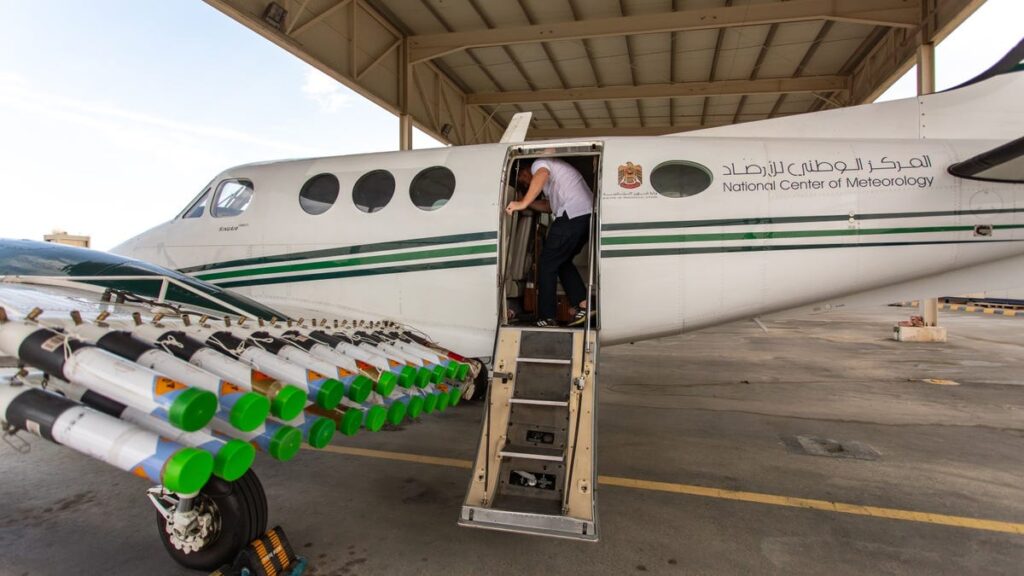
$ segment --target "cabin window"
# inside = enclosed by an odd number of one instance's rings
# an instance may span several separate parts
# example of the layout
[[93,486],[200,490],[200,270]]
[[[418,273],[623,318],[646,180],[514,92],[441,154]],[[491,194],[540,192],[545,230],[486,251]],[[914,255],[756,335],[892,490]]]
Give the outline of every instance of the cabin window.
[[222,181],[218,188],[211,212],[213,217],[231,217],[241,215],[250,205],[254,189],[252,182],[247,180],[235,179]]
[[194,200],[192,204],[188,207],[182,216],[183,219],[198,218],[203,216],[211,193],[211,189],[207,188],[198,199]]
[[365,174],[356,181],[353,190],[353,201],[358,209],[367,213],[377,212],[384,208],[392,199],[395,189],[395,180],[393,175],[385,170],[375,170]]
[[448,202],[454,193],[456,182],[454,174],[447,168],[440,165],[422,170],[413,180],[410,186],[410,197],[414,204],[422,210],[431,211],[441,208]]
[[698,164],[685,161],[678,160],[664,162],[655,167],[650,176],[650,182],[653,188],[661,195],[671,198],[678,198],[691,196],[700,193],[709,187],[712,181],[712,173],[706,168]]
[[318,215],[324,213],[336,202],[339,192],[340,185],[338,179],[332,174],[323,173],[310,178],[302,187],[299,194],[299,204],[306,213],[313,215]]

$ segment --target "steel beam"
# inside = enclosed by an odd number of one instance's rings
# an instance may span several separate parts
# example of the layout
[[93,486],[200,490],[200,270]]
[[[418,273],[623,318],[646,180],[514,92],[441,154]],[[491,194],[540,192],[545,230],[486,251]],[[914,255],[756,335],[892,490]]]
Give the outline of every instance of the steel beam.
[[983,4],[985,0],[944,0],[938,3],[928,2],[925,16],[917,15],[922,25],[922,30],[891,29],[887,31],[856,64],[851,74],[850,99],[842,103],[854,105],[873,102],[915,64],[918,46],[922,43],[938,44]]
[[920,18],[920,0],[792,0],[788,2],[777,2],[679,11],[515,27],[411,36],[409,40],[411,62],[420,62],[469,48],[611,36],[673,32],[820,20],[828,20],[903,28],[916,28]]
[[689,127],[685,126],[638,126],[630,127],[622,126],[613,128],[609,127],[604,128],[598,127],[583,128],[539,129],[530,129],[526,136],[529,140],[610,137],[617,136],[658,136],[691,130],[695,130],[710,127],[695,125]]
[[549,102],[569,102],[638,99],[645,99],[731,95],[799,93],[826,91],[843,91],[849,88],[849,78],[841,76],[810,76],[812,77],[746,80],[732,80],[705,82],[688,82],[672,84],[650,84],[635,86],[611,86],[596,88],[577,88],[528,91],[514,91],[467,94],[467,105],[523,104]]
[[[486,110],[465,104],[465,90],[436,64],[428,62],[415,65],[409,62],[405,34],[365,0],[292,1],[284,28],[279,29],[266,23],[262,16],[268,0],[204,0],[210,5],[400,118],[399,146],[411,145],[411,131],[414,126],[445,143],[464,144],[496,140],[503,130],[502,123]],[[469,123],[477,127],[473,132],[466,129]],[[480,140],[469,141],[470,135]]]

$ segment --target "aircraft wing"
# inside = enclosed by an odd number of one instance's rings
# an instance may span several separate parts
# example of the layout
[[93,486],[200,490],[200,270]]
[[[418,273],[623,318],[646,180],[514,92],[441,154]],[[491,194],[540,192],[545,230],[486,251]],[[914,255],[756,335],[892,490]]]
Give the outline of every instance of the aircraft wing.
[[[172,557],[184,566],[209,570],[231,561],[238,550],[266,530],[265,497],[250,469],[259,450],[281,464],[295,457],[302,445],[324,449],[334,436],[373,432],[446,409],[473,395],[473,383],[483,365],[441,347],[413,328],[395,322],[347,318],[310,320],[288,318],[256,301],[144,262],[84,249],[37,242],[0,240],[0,358],[0,417],[6,433],[26,432],[65,446],[157,484],[147,492],[165,524],[158,531]],[[211,508],[192,506],[198,493],[231,499]],[[189,553],[213,547],[215,537],[238,543],[198,556]],[[189,529],[200,524],[224,526],[221,535]],[[27,452],[28,443],[16,436],[4,435],[8,444]]]
[[1015,140],[977,155],[964,161],[951,165],[948,170],[950,174],[968,179],[1012,183],[1024,183],[1024,136]]

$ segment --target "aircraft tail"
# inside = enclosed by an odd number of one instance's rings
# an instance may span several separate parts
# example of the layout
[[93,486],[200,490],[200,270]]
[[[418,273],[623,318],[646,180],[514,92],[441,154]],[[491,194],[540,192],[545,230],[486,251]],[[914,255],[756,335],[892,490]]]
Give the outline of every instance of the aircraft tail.
[[978,76],[954,88],[933,94],[900,100],[842,108],[813,113],[713,128],[673,135],[691,137],[793,138],[878,139],[957,139],[1008,142],[1020,138],[1024,132],[1024,53],[1024,38],[993,66]]

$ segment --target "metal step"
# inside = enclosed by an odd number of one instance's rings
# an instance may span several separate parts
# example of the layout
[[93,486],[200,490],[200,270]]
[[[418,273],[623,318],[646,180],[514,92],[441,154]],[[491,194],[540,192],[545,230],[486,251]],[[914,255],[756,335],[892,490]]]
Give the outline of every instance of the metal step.
[[[597,540],[595,445],[597,333],[593,331],[500,327],[487,408],[470,484],[458,523],[463,526],[593,541]],[[578,381],[585,385],[578,387],[572,385]]]
[[516,398],[514,397],[508,400],[510,403],[514,404],[535,405],[540,406],[563,407],[568,406],[568,402],[564,401],[544,400],[538,399]]
[[499,456],[506,458],[516,458],[530,460],[536,460],[556,462],[564,462],[564,452],[558,449],[546,448],[535,446],[525,446],[507,445],[499,452]]
[[571,359],[560,359],[534,358],[518,358],[515,360],[519,363],[526,363],[549,364],[557,364],[568,365],[572,363]]

